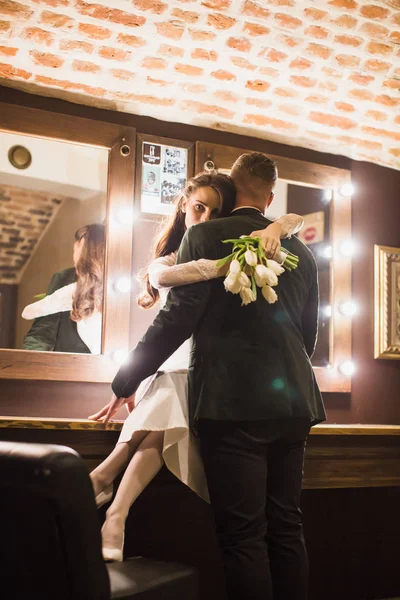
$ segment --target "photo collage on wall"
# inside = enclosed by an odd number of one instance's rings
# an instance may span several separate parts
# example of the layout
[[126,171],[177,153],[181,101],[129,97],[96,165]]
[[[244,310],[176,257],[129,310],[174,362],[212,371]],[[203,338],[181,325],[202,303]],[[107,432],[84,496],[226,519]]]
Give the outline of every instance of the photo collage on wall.
[[174,210],[174,201],[176,197],[186,184],[187,176],[188,153],[187,149],[159,144],[143,142],[142,147],[142,171],[141,194],[141,211],[148,213],[166,215],[172,214]]

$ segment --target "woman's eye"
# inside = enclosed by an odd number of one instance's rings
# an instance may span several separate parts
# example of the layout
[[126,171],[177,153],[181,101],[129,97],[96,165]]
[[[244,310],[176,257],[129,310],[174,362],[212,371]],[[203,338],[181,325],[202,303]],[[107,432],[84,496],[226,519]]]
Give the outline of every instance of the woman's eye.
[[204,206],[200,204],[196,204],[195,207],[195,209],[199,211],[203,211],[204,210]]

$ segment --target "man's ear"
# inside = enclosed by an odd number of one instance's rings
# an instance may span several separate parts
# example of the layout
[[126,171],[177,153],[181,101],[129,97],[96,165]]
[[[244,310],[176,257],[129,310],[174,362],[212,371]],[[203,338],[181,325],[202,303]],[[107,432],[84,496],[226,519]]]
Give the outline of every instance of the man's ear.
[[267,206],[268,208],[271,204],[274,198],[274,192],[271,192],[267,202]]

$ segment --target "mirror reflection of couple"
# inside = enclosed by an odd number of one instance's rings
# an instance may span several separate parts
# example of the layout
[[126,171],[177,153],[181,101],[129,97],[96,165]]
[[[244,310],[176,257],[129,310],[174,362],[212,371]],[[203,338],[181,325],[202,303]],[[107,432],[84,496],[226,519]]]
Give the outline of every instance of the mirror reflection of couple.
[[[308,567],[299,508],[305,443],[311,426],[325,419],[324,407],[310,361],[317,338],[318,296],[317,269],[310,250],[296,238],[289,238],[303,223],[300,217],[289,215],[272,224],[262,215],[272,200],[277,174],[276,166],[264,153],[243,154],[232,167],[231,178],[221,174],[201,174],[189,181],[177,204],[176,211],[156,243],[154,260],[149,266],[139,304],[148,308],[160,299],[163,306],[147,332],[117,374],[112,384],[112,401],[90,419],[108,421],[125,402],[130,410],[119,440],[111,455],[90,474],[98,507],[112,500],[102,530],[103,553],[105,560],[122,560],[125,522],[131,505],[164,464],[184,483],[211,505],[224,564],[227,599],[232,600],[306,600]],[[242,308],[239,296],[226,293],[216,261],[229,253],[222,240],[256,232],[263,236],[271,257],[280,247],[280,236],[286,249],[299,256],[299,267],[279,278],[279,301],[271,306],[262,298]],[[113,481],[122,470],[126,470],[113,500]],[[187,340],[192,336],[191,351]]]

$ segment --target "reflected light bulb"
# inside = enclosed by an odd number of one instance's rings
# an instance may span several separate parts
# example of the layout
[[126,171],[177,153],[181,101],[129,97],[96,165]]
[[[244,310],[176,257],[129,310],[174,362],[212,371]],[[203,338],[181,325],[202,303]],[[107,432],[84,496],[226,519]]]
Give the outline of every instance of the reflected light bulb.
[[132,285],[131,284],[131,278],[127,277],[119,277],[121,278],[117,279],[114,285],[116,291],[123,293],[125,293],[131,290]]
[[331,246],[327,246],[321,250],[321,256],[324,258],[328,259],[332,258],[332,248]]
[[120,365],[124,364],[127,360],[129,355],[129,351],[120,349],[115,351],[114,351],[112,355],[112,359],[118,364]]
[[326,306],[322,308],[322,312],[325,317],[330,318],[332,315],[332,306],[330,305],[326,305]]
[[116,218],[119,223],[126,224],[131,224],[135,221],[136,217],[136,214],[133,208],[134,207],[125,207],[118,209],[116,213]]
[[353,362],[349,360],[343,362],[339,365],[339,369],[343,375],[349,376],[353,375],[355,371],[355,366]]
[[354,192],[354,187],[352,184],[348,183],[349,184],[344,184],[340,187],[339,191],[341,195],[347,197],[351,196]]
[[340,246],[340,253],[345,256],[350,257],[354,254],[355,250],[355,246],[353,241],[351,240],[347,240],[343,242],[342,242]]
[[324,200],[328,201],[328,202],[332,200],[333,194],[332,190],[330,189],[325,189],[323,194]]
[[357,306],[354,302],[350,301],[349,301],[342,303],[339,307],[340,312],[344,315],[348,316],[352,316],[356,314],[357,312]]

